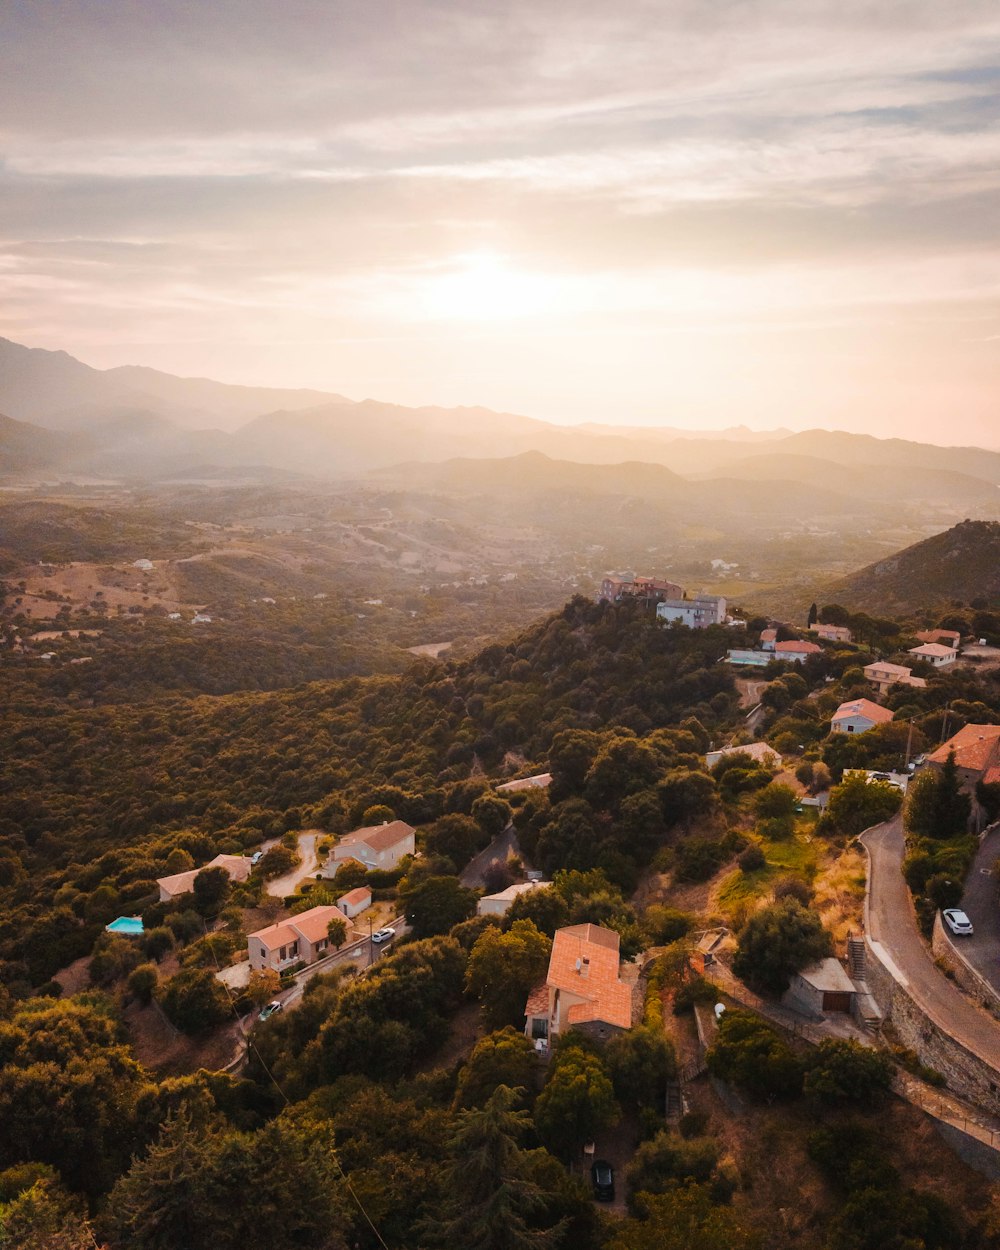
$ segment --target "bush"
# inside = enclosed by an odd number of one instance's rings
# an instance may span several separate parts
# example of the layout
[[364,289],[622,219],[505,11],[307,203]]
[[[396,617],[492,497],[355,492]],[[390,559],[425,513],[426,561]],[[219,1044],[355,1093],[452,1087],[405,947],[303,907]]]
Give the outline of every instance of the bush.
[[761,1018],[744,1011],[729,1010],[721,1018],[716,1039],[706,1055],[709,1070],[713,1075],[731,1083],[752,1097],[767,1100],[797,1096],[802,1089],[802,1064],[777,1030]]
[[792,975],[810,963],[831,954],[833,942],[818,916],[804,907],[794,898],[787,897],[762,909],[749,920],[739,936],[737,952],[733,962],[733,971],[752,988],[764,993],[779,995],[787,989]]
[[148,1005],[152,1001],[158,982],[158,972],[155,963],[148,963],[137,966],[129,976],[127,982],[128,993],[144,1005]]
[[862,1045],[854,1040],[825,1038],[809,1056],[804,1081],[804,1093],[826,1107],[855,1103],[871,1107],[880,1104],[891,1088],[894,1066],[888,1054]]
[[750,873],[763,869],[766,865],[766,857],[759,845],[753,844],[744,851],[739,857],[738,862],[740,870],[745,873]]
[[715,1170],[719,1156],[719,1147],[710,1139],[682,1139],[662,1129],[653,1139],[640,1144],[626,1170],[626,1177],[629,1193],[629,1204],[635,1214],[634,1196],[638,1194],[661,1194],[691,1182],[702,1184],[710,1180]]
[[198,1034],[216,1027],[230,1016],[229,1000],[224,988],[209,970],[198,968],[188,968],[169,979],[161,988],[159,999],[166,1015],[177,1028],[186,1033]]
[[674,995],[673,1006],[673,1014],[679,1015],[693,1008],[696,1003],[718,1003],[721,993],[719,987],[709,980],[702,977],[696,977],[682,984]]

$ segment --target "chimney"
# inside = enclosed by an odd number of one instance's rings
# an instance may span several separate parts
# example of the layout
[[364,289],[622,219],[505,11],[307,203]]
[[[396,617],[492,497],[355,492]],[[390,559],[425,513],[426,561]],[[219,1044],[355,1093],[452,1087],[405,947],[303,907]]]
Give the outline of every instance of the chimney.
[[585,977],[589,976],[589,970],[590,962],[589,958],[583,958],[582,963],[581,975]]

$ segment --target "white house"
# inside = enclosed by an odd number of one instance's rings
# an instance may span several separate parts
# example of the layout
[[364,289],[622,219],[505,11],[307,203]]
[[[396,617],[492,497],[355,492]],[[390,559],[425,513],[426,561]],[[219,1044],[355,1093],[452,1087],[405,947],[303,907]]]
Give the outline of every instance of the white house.
[[944,667],[954,663],[957,655],[956,650],[951,647],[938,643],[924,643],[917,647],[909,649],[908,653],[937,667]]
[[810,632],[814,633],[818,638],[828,641],[846,643],[852,643],[852,634],[849,628],[841,626],[818,624],[811,627]]
[[893,712],[864,697],[847,702],[842,703],[831,718],[831,732],[854,733],[866,732],[877,725],[891,722],[894,716]]
[[679,622],[693,628],[704,628],[711,625],[724,624],[726,616],[726,599],[719,596],[700,596],[690,599],[665,599],[657,605],[656,614],[658,619],[667,622]]
[[477,901],[477,915],[504,915],[518,896],[536,889],[548,887],[551,882],[539,880],[514,884],[495,894],[484,896]]
[[803,663],[810,655],[822,653],[822,648],[817,644],[809,641],[789,640],[790,641],[777,642],[774,647],[774,658],[779,660]]
[[377,826],[364,827],[344,836],[334,848],[330,866],[335,872],[342,862],[354,859],[360,862],[368,869],[394,869],[405,856],[413,854],[415,849],[415,830],[404,821],[397,820]]

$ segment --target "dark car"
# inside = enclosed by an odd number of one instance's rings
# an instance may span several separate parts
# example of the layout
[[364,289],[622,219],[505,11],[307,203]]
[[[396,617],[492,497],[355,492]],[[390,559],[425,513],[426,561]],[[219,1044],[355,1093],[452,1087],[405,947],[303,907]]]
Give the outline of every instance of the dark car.
[[591,1174],[594,1196],[595,1200],[601,1202],[613,1202],[615,1198],[614,1172],[611,1164],[604,1160],[596,1160],[591,1166]]

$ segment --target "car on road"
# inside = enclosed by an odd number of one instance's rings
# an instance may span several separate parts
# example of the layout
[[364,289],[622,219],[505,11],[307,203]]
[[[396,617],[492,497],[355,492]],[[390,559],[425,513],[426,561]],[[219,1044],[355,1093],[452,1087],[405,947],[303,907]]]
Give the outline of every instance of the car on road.
[[383,943],[388,941],[395,937],[396,933],[395,929],[389,927],[385,927],[378,930],[372,934],[371,941],[377,944]]
[[953,934],[963,936],[972,935],[974,931],[972,923],[964,911],[952,908],[943,910],[942,916],[946,924]]
[[263,850],[258,850],[251,855],[250,859],[250,863],[252,867],[257,865],[263,857]]
[[261,1009],[258,1017],[259,1021],[265,1021],[276,1013],[282,1011],[283,1005],[281,1001],[277,1000],[273,1000]]
[[604,1160],[595,1160],[591,1167],[591,1177],[595,1201],[603,1202],[613,1202],[615,1198],[614,1172],[611,1164]]

